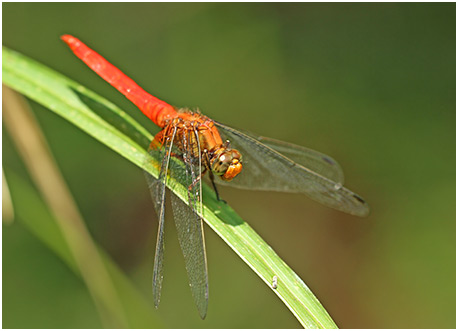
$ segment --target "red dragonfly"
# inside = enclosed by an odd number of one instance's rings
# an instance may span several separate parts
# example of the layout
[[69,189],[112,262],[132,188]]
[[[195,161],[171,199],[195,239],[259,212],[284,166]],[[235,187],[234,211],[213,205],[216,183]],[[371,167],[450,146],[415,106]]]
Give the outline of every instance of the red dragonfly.
[[123,94],[161,129],[152,142],[149,151],[151,155],[162,161],[159,177],[147,176],[159,222],[153,273],[153,295],[156,309],[159,303],[162,281],[164,242],[165,193],[168,175],[172,176],[188,188],[188,206],[173,194],[171,195],[173,212],[181,248],[184,255],[191,290],[201,317],[206,317],[208,301],[208,278],[202,219],[202,177],[207,171],[219,200],[215,183],[246,189],[302,193],[325,205],[353,215],[366,216],[369,212],[369,207],[363,199],[343,186],[343,173],[341,167],[331,157],[306,148],[237,130],[212,120],[198,112],[193,112],[186,108],[178,109],[155,97],[146,92],[131,79],[93,50],[71,35],[65,35],[61,38],[81,60],[102,78]]

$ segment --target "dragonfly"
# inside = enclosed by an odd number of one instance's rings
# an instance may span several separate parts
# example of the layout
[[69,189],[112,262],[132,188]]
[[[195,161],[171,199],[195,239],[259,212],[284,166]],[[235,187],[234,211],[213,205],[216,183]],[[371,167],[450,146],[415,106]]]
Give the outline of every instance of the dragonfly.
[[163,278],[164,228],[167,178],[172,177],[187,188],[187,204],[171,193],[171,202],[179,240],[184,259],[192,294],[202,320],[206,316],[208,304],[208,274],[202,215],[202,179],[207,172],[217,197],[220,201],[216,184],[227,185],[242,189],[302,193],[310,198],[327,206],[349,214],[363,217],[369,215],[369,206],[361,197],[343,186],[344,178],[340,165],[332,158],[314,150],[239,130],[213,120],[197,111],[192,111],[187,108],[177,108],[153,96],[144,90],[131,79],[99,54],[71,35],[63,35],[61,38],[86,65],[125,96],[161,129],[150,144],[149,153],[161,163],[158,178],[146,174],[154,205],[159,221],[153,270],[153,297],[156,309],[159,305]]

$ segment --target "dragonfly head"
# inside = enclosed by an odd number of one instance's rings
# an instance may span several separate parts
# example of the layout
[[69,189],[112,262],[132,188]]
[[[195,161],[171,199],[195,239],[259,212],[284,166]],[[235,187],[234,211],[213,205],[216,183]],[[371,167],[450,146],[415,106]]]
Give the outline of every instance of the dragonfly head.
[[229,181],[231,180],[240,173],[242,169],[241,156],[240,152],[234,149],[222,147],[217,150],[213,155],[210,161],[211,165],[211,171],[216,175],[220,176],[221,179],[225,181]]

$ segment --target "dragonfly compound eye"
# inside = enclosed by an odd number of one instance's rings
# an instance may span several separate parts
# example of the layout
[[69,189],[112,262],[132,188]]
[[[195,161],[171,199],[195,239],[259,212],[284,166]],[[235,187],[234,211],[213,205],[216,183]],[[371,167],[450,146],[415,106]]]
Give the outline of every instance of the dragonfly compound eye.
[[211,165],[211,169],[213,173],[221,177],[224,181],[229,181],[235,177],[241,171],[242,167],[241,161],[241,157],[240,153],[236,150],[225,150],[221,153],[217,154],[215,159]]
[[218,155],[214,162],[212,164],[212,172],[220,176],[222,180],[228,181],[232,180],[236,176],[239,174],[242,169],[241,157],[240,153],[236,150],[226,150]]

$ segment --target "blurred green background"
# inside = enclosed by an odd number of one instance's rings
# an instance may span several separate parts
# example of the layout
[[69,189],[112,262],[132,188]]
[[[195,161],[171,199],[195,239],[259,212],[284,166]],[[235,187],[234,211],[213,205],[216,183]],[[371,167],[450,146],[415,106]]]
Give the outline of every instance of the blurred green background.
[[[37,4],[3,3],[3,44],[55,69],[116,103],[152,131],[158,129],[121,95],[81,63],[58,38],[65,33],[75,35],[111,61],[154,95],[178,106],[198,107],[207,115],[222,122],[263,135],[303,145],[330,155],[340,162],[346,174],[346,186],[363,196],[371,204],[372,214],[364,220],[332,210],[299,195],[239,190],[221,187],[222,196],[245,219],[304,280],[341,328],[455,328],[455,4],[325,4],[214,4],[210,3],[192,4]],[[108,252],[152,306],[151,275],[157,222],[142,171],[56,115],[32,102],[34,110],[64,176],[96,241]],[[160,309],[150,312],[170,328],[293,328],[301,326],[271,290],[208,227],[206,232],[209,266],[210,296],[207,320],[201,321],[191,297],[171,215],[166,219],[167,243],[163,294]],[[51,251],[19,222],[3,227],[3,328],[98,328],[103,326],[84,283]],[[3,166],[8,179],[8,171],[28,177],[7,133],[3,130]]]

